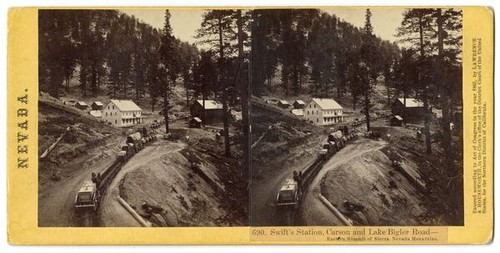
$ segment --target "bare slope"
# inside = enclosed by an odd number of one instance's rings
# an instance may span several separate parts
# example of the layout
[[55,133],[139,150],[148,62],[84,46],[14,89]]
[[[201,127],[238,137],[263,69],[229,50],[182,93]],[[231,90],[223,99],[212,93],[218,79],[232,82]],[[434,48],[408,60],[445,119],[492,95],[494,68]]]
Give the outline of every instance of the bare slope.
[[[191,148],[186,143],[160,141],[145,149],[142,156],[133,157],[123,168],[116,180],[121,180],[120,187],[120,195],[142,216],[146,218],[156,226],[225,226],[244,225],[245,217],[234,213],[236,209],[228,204],[227,198],[229,190],[225,181],[234,168],[234,164],[230,164],[221,159]],[[148,212],[144,207],[144,203],[160,208],[152,212]],[[192,162],[196,163],[197,169],[192,166]]]

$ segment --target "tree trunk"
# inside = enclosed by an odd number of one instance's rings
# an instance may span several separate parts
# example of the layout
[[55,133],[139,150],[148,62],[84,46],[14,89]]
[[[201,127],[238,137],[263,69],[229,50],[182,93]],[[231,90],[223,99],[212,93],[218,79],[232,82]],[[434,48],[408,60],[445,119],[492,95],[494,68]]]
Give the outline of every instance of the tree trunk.
[[[237,79],[241,85],[240,89],[241,93],[241,97],[243,132],[243,155],[244,153],[243,174],[244,178],[248,178],[250,159],[250,127],[249,114],[250,116],[249,107],[249,93],[250,95],[249,85],[250,81],[240,75],[241,71],[237,73],[239,74]],[[243,36],[243,24],[241,10],[236,11],[238,15],[237,19],[238,27],[238,49],[239,65],[238,69],[242,69],[244,61]],[[250,77],[252,72],[250,68],[248,72]]]
[[186,91],[186,108],[189,108],[189,85],[188,80],[187,82],[185,77],[184,79]]
[[387,93],[387,105],[390,105],[391,103],[391,99],[390,86],[387,80],[385,82]]
[[431,145],[430,126],[430,117],[431,115],[429,111],[428,99],[427,90],[425,87],[424,89],[423,101],[424,105],[424,115],[425,113],[424,122],[424,130],[426,149],[426,154],[431,156],[432,152]]
[[69,86],[70,78],[68,77],[66,77],[66,91],[69,92]]
[[167,83],[167,87],[165,87],[165,89],[163,93],[164,104],[163,109],[163,114],[165,122],[165,129],[166,133],[169,133],[169,108],[168,93],[167,89],[168,85],[168,80]]
[[[364,105],[365,115],[366,121],[367,131],[370,131],[370,119],[369,110],[370,106],[369,95],[369,84],[368,84],[364,91],[364,100],[365,98]],[[369,83],[369,78],[368,81]]]
[[[424,114],[424,132],[426,148],[426,154],[428,155],[432,154],[431,142],[430,131],[430,115],[428,101],[427,86],[424,82],[422,77],[420,76],[419,80],[420,82],[421,87],[423,87],[423,92]],[[421,63],[419,64],[422,64],[425,56],[424,41],[423,32],[424,27],[423,26],[423,17],[421,16],[420,15],[419,24],[420,53]]]
[[404,107],[403,112],[403,121],[405,125],[407,122],[407,109],[406,104],[407,96],[406,87],[405,90],[403,92],[403,103]]
[[222,24],[222,14],[219,14],[218,19],[219,44],[219,53],[220,57],[219,62],[219,86],[222,87],[222,94],[223,116],[224,139],[225,153],[225,157],[231,157],[230,147],[229,132],[229,124],[228,101],[227,92],[228,94],[227,85],[224,76],[223,71],[224,73],[224,52]]
[[[450,126],[452,114],[452,103],[450,103],[450,98],[451,94],[447,92],[441,92],[442,114],[442,124],[443,138],[442,143],[445,154],[445,164],[447,173],[451,178],[454,174],[453,169],[453,156],[451,138],[451,133]],[[443,22],[443,18],[442,14],[441,9],[437,9],[438,47],[438,65],[443,67],[444,63],[444,45]],[[438,82],[442,85],[446,85],[448,82],[444,80],[442,72],[438,72]],[[445,88],[444,91],[449,90]]]
[[202,100],[203,112],[202,119],[203,117],[202,122],[203,126],[206,126],[206,113],[205,106],[206,94],[204,89],[202,96]]

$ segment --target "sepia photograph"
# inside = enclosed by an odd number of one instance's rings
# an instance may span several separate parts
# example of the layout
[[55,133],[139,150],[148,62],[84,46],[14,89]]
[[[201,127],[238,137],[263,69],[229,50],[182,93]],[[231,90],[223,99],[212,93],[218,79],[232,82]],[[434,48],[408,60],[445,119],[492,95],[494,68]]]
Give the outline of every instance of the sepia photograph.
[[38,223],[39,227],[142,227],[307,226],[464,226],[462,83],[462,10],[452,8],[374,8],[337,8],[325,9],[305,8],[301,9],[71,9],[42,9],[38,11],[39,114]]
[[283,246],[328,248],[337,245],[365,246],[450,245],[491,245],[494,238],[494,137],[494,7],[456,4],[438,6],[391,3],[367,6],[362,3],[336,6],[305,2],[301,6],[291,3],[242,3],[182,3],[86,2],[82,4],[48,0],[38,5],[18,3],[5,8],[6,18],[6,143],[6,243],[11,247],[31,245],[156,246],[178,247],[207,245]]
[[248,225],[248,104],[248,55],[248,13],[240,10],[166,9],[39,9],[38,14],[38,67],[39,71],[38,128],[39,157],[38,180],[38,227],[215,227]]
[[250,226],[464,226],[462,83],[462,13],[461,9],[353,8],[320,9],[277,9],[253,10],[251,30],[251,90],[251,151]]

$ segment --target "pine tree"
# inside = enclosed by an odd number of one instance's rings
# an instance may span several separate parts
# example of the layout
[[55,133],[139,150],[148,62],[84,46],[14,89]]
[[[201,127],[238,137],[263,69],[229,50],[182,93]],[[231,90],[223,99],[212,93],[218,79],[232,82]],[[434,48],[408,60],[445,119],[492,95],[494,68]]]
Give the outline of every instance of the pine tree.
[[217,82],[217,90],[220,94],[220,100],[223,106],[224,144],[226,157],[231,157],[229,134],[229,126],[231,115],[230,116],[229,105],[230,94],[235,90],[231,88],[229,74],[231,66],[230,57],[233,55],[236,48],[235,35],[233,31],[236,21],[234,17],[236,12],[232,10],[211,10],[204,13],[201,28],[197,30],[197,38],[202,40],[201,42],[210,46],[210,49],[217,53],[217,67],[218,71]]
[[170,103],[169,103],[172,87],[174,84],[177,74],[175,70],[176,60],[178,56],[178,50],[175,45],[175,39],[172,33],[172,29],[170,23],[170,19],[171,15],[168,9],[165,12],[165,20],[161,44],[160,51],[160,57],[161,63],[160,68],[163,75],[162,82],[163,109],[163,113],[165,121],[165,129],[166,133],[169,133],[169,115]]
[[429,52],[432,52],[432,46],[431,42],[432,36],[432,9],[412,9],[405,12],[403,16],[403,20],[398,32],[398,36],[403,37],[402,42],[408,43],[418,52],[419,56],[416,70],[418,74],[417,79],[417,86],[420,91],[425,113],[424,118],[424,132],[426,148],[426,152],[429,156],[432,152],[431,146],[430,125],[430,116],[431,118],[429,103],[429,69],[430,63]]
[[369,111],[371,107],[370,102],[370,95],[372,87],[377,77],[377,68],[376,63],[377,53],[375,45],[375,37],[373,34],[373,28],[371,24],[371,10],[367,8],[365,16],[365,25],[363,29],[363,37],[361,51],[360,53],[361,57],[360,70],[365,73],[364,77],[362,80],[363,85],[364,105],[364,110],[366,121],[367,131],[370,131],[370,115]]

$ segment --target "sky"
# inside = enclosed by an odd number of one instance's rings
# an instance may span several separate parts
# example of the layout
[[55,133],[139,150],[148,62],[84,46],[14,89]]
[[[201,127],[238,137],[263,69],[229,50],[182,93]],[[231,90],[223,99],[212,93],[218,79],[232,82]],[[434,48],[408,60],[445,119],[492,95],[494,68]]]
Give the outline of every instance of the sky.
[[[196,31],[201,25],[203,9],[187,9],[170,9],[171,15],[171,24],[174,36],[184,41],[192,43],[197,42],[194,38]],[[397,8],[388,9],[377,8],[372,10],[372,15],[371,20],[375,35],[392,42],[396,40],[395,36],[397,27],[401,24],[403,9]],[[164,24],[164,10],[154,9],[122,9],[122,11],[139,19],[151,25],[156,28],[162,28]],[[323,10],[340,18],[352,24],[357,27],[364,27],[366,9],[337,8],[335,9],[323,9]]]

